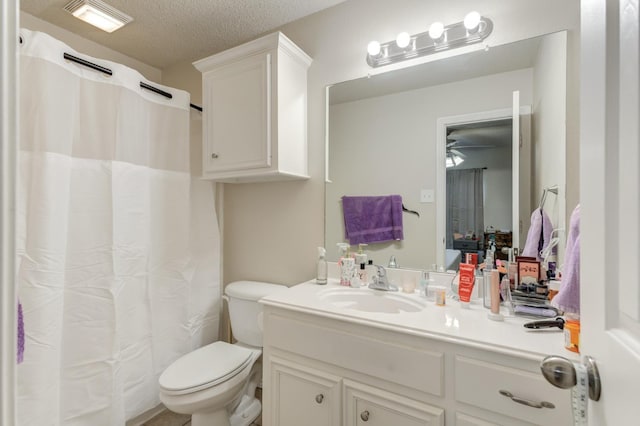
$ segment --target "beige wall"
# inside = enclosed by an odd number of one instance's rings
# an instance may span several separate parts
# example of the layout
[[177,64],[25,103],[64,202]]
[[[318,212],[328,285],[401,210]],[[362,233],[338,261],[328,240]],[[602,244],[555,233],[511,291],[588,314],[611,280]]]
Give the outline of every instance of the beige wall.
[[[242,279],[258,279],[291,285],[312,278],[315,273],[316,246],[324,245],[324,199],[325,87],[334,83],[364,76],[371,71],[364,60],[366,44],[372,39],[383,41],[392,40],[401,29],[413,33],[425,31],[430,20],[438,19],[446,23],[458,22],[469,10],[477,10],[493,19],[494,30],[487,43],[495,45],[566,29],[577,30],[579,25],[579,1],[467,0],[452,2],[426,2],[422,0],[349,0],[344,3],[284,26],[281,30],[315,60],[309,69],[308,92],[309,181],[256,184],[224,184],[224,265],[224,283]],[[575,74],[568,89],[568,151],[577,148],[578,107],[578,34],[574,32],[569,37],[569,71]],[[194,101],[198,99],[200,75],[188,63],[163,70],[163,83],[192,91]],[[578,175],[568,177],[568,206],[578,201]],[[577,157],[567,162],[577,165]],[[453,54],[469,51],[461,48]]]
[[[558,185],[558,195],[549,194],[546,199],[544,209],[549,215],[555,228],[564,230],[566,219],[566,200],[565,185],[567,172],[566,161],[566,127],[565,123],[567,99],[566,58],[566,46],[567,42],[566,33],[557,33],[546,38],[540,47],[535,69],[534,78],[535,92],[533,133],[535,137],[533,148],[534,160],[533,169],[535,170],[532,197],[532,206],[538,207],[544,188]],[[558,235],[561,239],[558,260],[562,264],[565,235],[564,231]]]
[[[487,43],[496,45],[564,29],[579,30],[579,0],[541,0],[537,1],[515,0],[461,0],[454,2],[426,2],[422,0],[349,0],[344,3],[284,26],[281,30],[315,60],[309,69],[308,100],[309,180],[297,182],[231,185],[224,184],[224,209],[220,218],[223,228],[224,284],[239,279],[258,279],[291,285],[312,278],[315,273],[315,247],[324,244],[324,163],[325,87],[330,84],[363,76],[373,71],[364,62],[366,44],[372,39],[383,41],[392,40],[402,29],[414,34],[424,31],[431,20],[439,19],[446,24],[459,21],[469,10],[477,10],[493,19],[494,30]],[[29,16],[21,13],[21,23],[28,28],[46,31],[71,45],[74,49],[123,63],[138,70],[149,79],[187,90],[192,93],[192,103],[201,103],[201,88],[200,75],[189,63],[179,64],[159,73],[153,68]],[[568,72],[572,77],[568,81],[567,142],[567,208],[569,212],[578,201],[578,148],[579,34],[574,30],[568,37],[569,58]],[[427,60],[469,51],[464,48],[432,57]]]

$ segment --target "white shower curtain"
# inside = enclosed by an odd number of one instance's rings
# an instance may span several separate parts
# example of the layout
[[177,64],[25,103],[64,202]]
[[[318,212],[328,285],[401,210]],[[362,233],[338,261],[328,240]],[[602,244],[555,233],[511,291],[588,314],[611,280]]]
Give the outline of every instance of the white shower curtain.
[[473,168],[475,169],[446,170],[446,210],[447,214],[446,221],[446,249],[453,249],[454,233],[459,233],[464,235],[471,230],[481,242],[484,237],[484,181],[482,168]]
[[[141,75],[125,66],[81,55],[46,34],[22,30],[20,77],[21,133],[18,173],[17,249],[18,293],[24,309],[26,340],[24,361],[18,368],[17,402],[19,426],[71,425],[94,426],[124,425],[125,421],[159,404],[157,379],[165,367],[182,354],[217,339],[220,298],[219,265],[219,237],[215,214],[213,185],[190,176],[190,114],[188,93],[156,85],[174,96],[171,100],[140,88]],[[112,77],[63,59],[64,51],[112,69]]]

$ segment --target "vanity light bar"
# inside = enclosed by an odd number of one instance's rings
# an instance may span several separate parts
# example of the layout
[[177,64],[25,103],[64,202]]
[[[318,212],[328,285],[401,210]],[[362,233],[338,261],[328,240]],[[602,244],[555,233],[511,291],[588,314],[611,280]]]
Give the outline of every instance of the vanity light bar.
[[368,53],[366,60],[369,65],[374,68],[458,47],[479,43],[491,34],[493,27],[493,22],[488,18],[480,16],[477,12],[470,12],[464,20],[444,27],[440,22],[433,23],[427,31],[408,37],[410,42],[406,43],[406,33],[400,33],[398,39],[381,44],[375,41],[370,42],[367,49]]

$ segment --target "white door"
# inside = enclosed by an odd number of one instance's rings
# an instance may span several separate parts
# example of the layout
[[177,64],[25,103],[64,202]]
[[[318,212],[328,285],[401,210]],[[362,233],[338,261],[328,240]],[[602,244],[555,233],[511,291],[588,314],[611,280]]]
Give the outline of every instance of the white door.
[[590,402],[589,425],[630,425],[640,423],[640,286],[637,269],[640,257],[640,144],[638,127],[639,115],[639,0],[583,0],[581,6],[581,113],[580,122],[581,272],[581,353],[596,358],[602,382],[602,396],[599,402]]

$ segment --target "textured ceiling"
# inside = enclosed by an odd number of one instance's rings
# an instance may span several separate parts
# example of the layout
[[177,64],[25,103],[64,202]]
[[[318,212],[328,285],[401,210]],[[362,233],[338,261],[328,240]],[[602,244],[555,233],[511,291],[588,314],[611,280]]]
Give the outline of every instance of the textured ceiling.
[[162,70],[176,63],[196,60],[248,41],[290,22],[340,3],[346,0],[106,0],[110,5],[133,17],[134,21],[111,34],[106,33],[75,18],[62,9],[70,0],[20,0],[21,10],[36,17]]

